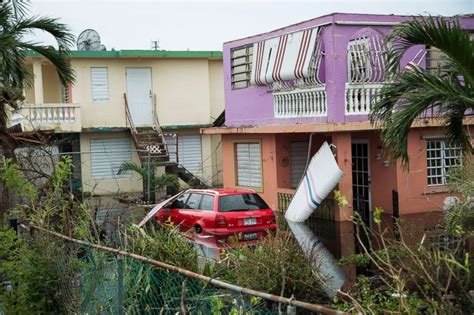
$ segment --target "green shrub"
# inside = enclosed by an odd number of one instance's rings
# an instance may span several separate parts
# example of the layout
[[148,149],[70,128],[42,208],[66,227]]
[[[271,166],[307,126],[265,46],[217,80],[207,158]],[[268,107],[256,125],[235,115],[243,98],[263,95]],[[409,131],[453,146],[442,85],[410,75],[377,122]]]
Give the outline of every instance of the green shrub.
[[261,242],[252,246],[236,247],[225,252],[222,261],[214,266],[214,277],[219,277],[224,280],[245,287],[266,292],[280,296],[281,295],[288,297],[293,296],[298,299],[303,301],[317,303],[322,301],[328,302],[322,290],[320,276],[312,269],[311,265],[298,245],[291,234],[285,231],[280,231],[275,235],[269,235]]
[[176,227],[172,228],[163,228],[150,225],[146,231],[134,226],[126,230],[124,235],[125,245],[125,250],[137,254],[193,271],[198,272],[198,267],[197,260],[198,256],[197,252],[189,241],[181,235]]
[[12,290],[8,290],[3,284],[0,290],[1,297],[0,298],[1,308],[8,314],[54,314],[65,313],[62,307],[59,278],[53,267],[54,265],[51,255],[47,254],[47,249],[46,244],[41,241],[34,241],[26,242],[22,239],[18,237],[14,231],[10,230],[0,230],[0,274],[3,280],[10,281]]

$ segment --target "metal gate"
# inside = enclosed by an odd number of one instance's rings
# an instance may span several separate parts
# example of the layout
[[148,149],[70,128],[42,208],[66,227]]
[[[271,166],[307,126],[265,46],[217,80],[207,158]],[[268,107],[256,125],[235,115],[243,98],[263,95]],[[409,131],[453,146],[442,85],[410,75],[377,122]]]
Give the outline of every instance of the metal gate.
[[370,184],[370,174],[369,151],[369,144],[367,140],[352,141],[352,177],[353,199],[353,207],[360,215],[363,221],[369,226],[371,226],[371,207]]

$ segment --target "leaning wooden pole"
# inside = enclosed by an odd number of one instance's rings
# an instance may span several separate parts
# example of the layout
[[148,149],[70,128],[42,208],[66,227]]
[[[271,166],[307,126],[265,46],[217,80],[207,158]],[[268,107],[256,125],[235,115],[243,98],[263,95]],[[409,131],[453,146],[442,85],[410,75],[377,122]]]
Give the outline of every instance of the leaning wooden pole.
[[243,294],[259,297],[266,300],[291,305],[309,310],[313,312],[317,312],[325,314],[347,314],[347,313],[335,310],[322,305],[308,303],[294,299],[278,296],[263,292],[241,287],[181,268],[162,262],[149,258],[117,249],[72,238],[62,234],[55,232],[33,225],[28,226],[21,224],[20,226],[24,229],[28,230],[30,228],[35,229],[62,239],[67,241],[97,249],[114,254],[132,258],[166,270],[182,274],[188,277],[200,280],[224,289]]

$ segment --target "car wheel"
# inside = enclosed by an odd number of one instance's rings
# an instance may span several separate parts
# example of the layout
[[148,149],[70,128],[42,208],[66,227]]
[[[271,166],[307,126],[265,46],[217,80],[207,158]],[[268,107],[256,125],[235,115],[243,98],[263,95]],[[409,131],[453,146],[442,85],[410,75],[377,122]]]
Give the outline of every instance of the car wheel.
[[199,234],[200,233],[202,232],[202,227],[198,225],[194,225],[196,226],[193,228],[195,228],[195,232]]

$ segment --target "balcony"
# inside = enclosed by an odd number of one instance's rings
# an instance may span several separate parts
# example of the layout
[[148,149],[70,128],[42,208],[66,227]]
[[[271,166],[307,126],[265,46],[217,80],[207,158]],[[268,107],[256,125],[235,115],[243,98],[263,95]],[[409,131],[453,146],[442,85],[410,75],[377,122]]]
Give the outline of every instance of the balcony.
[[51,104],[26,104],[12,116],[12,125],[21,123],[23,131],[40,131],[52,130],[55,132],[81,132],[81,113],[79,104],[63,103],[53,103]]
[[368,83],[366,84],[346,84],[345,93],[345,115],[367,115],[371,113],[372,106],[379,98],[380,92],[384,85],[380,83]]
[[276,118],[313,117],[322,117],[327,115],[327,100],[325,86],[323,85],[307,89],[298,89],[289,91],[275,92],[273,93],[274,103],[274,112]]

